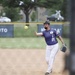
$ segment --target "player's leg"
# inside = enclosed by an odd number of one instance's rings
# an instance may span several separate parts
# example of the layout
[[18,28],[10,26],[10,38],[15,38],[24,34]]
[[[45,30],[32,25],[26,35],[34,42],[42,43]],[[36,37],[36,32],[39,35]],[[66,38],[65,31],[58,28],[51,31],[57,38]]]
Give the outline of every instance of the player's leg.
[[50,48],[49,46],[46,46],[46,61],[48,65],[49,63],[49,58],[51,53]]
[[[51,47],[47,45],[46,48],[46,61],[48,66],[49,64],[49,59],[51,52],[50,47],[51,49]],[[45,75],[48,75],[50,73],[46,72]]]
[[51,53],[49,59],[49,63],[47,71],[48,72],[50,73],[52,70],[53,63],[56,55],[59,49],[59,47],[57,43],[55,46],[54,44],[52,51],[51,49]]

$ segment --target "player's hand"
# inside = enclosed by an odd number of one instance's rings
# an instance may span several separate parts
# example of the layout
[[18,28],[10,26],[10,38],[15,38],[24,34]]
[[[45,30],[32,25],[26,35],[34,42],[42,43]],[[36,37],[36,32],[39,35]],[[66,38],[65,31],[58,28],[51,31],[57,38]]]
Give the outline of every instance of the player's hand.
[[40,33],[35,32],[35,35],[40,36],[41,36],[43,35],[44,34],[40,32]]

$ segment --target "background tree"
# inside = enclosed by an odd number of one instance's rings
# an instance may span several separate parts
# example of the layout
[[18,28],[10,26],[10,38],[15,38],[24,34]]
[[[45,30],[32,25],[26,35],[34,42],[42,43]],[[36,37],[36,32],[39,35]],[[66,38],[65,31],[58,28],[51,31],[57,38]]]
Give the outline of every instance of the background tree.
[[16,21],[20,19],[19,10],[19,8],[11,8],[5,7],[3,10],[4,13],[5,11],[6,15],[5,16],[9,17],[12,21]]
[[[26,22],[29,22],[29,14],[31,13],[32,9],[37,8],[35,7],[40,7],[51,8],[55,6],[56,8],[57,6],[60,7],[58,6],[60,3],[60,6],[63,1],[64,0],[20,0],[22,1],[18,0],[1,0],[2,2],[3,7],[4,6],[8,6],[9,8],[14,7],[12,8],[19,7],[23,10],[23,11],[26,16]],[[21,3],[21,4],[20,5],[20,3]]]
[[31,17],[31,21],[35,21],[36,16],[36,12],[35,11],[31,13],[33,14],[29,17]]
[[68,4],[67,0],[63,0],[63,2],[60,8],[62,12],[61,13],[64,17],[65,21],[66,21],[68,17],[66,16],[68,16],[67,11],[67,6],[68,8],[67,4],[68,6],[67,2]]

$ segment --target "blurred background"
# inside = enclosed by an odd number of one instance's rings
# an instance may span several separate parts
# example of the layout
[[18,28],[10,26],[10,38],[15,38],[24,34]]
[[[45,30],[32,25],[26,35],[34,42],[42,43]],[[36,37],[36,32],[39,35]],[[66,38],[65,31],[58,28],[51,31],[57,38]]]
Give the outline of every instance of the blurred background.
[[[50,23],[52,28],[53,28],[58,31],[63,38],[68,48],[67,52],[65,53],[63,53],[60,51],[58,53],[54,64],[53,73],[51,74],[56,75],[62,75],[63,70],[65,65],[64,60],[64,56],[69,53],[69,45],[70,39],[69,41],[70,31],[70,23],[68,13],[68,0],[0,0],[0,64],[1,62],[0,69],[1,69],[0,71],[1,75],[5,75],[3,74],[10,75],[26,75],[30,74],[43,75],[45,71],[47,66],[45,62],[45,47],[46,45],[43,37],[39,37],[35,36],[35,31],[40,32],[44,31],[43,24],[47,19]],[[58,40],[59,41],[60,49],[62,45],[60,41]],[[62,64],[60,63],[57,62],[62,62]],[[59,64],[59,69],[57,69],[58,67]],[[27,28],[25,27],[26,25],[27,27]]]
[[[69,38],[68,40],[69,34],[69,20],[67,14],[67,9],[68,5],[67,4],[67,0],[66,1],[64,0],[58,0],[60,1],[54,0],[46,0],[48,1],[44,0],[20,0],[22,1],[18,0],[1,0],[0,3],[0,25],[9,25],[14,25],[10,28],[12,28],[12,30],[8,30],[12,33],[7,32],[9,33],[5,34],[5,32],[3,36],[3,32],[5,31],[5,26],[4,27],[4,29],[2,29],[2,26],[1,27],[0,32],[1,30],[1,34],[0,37],[15,37],[10,40],[17,38],[19,39],[20,38],[24,38],[24,39],[29,37],[33,38],[31,37],[37,38],[34,33],[36,31],[40,32],[41,30],[41,26],[39,28],[38,25],[44,25],[42,24],[47,20],[49,20],[52,26],[53,24],[55,29],[57,27],[57,30],[59,30],[59,32],[61,28],[61,36],[65,39],[67,39],[67,43],[69,47]],[[28,29],[25,29],[25,25],[29,26],[28,27]],[[58,28],[57,25],[60,25],[61,27],[58,26]],[[4,41],[5,38],[3,38]],[[9,35],[12,34],[11,36]],[[2,39],[1,40],[2,42]]]

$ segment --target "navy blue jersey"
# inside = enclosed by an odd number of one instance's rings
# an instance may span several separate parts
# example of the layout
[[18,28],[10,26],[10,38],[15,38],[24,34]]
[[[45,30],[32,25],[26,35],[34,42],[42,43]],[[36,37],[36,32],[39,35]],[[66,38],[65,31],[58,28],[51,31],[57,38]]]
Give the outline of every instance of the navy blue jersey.
[[48,46],[49,45],[53,45],[59,42],[57,40],[56,37],[60,35],[54,30],[50,30],[52,29],[48,30],[45,30],[43,33],[43,35]]

